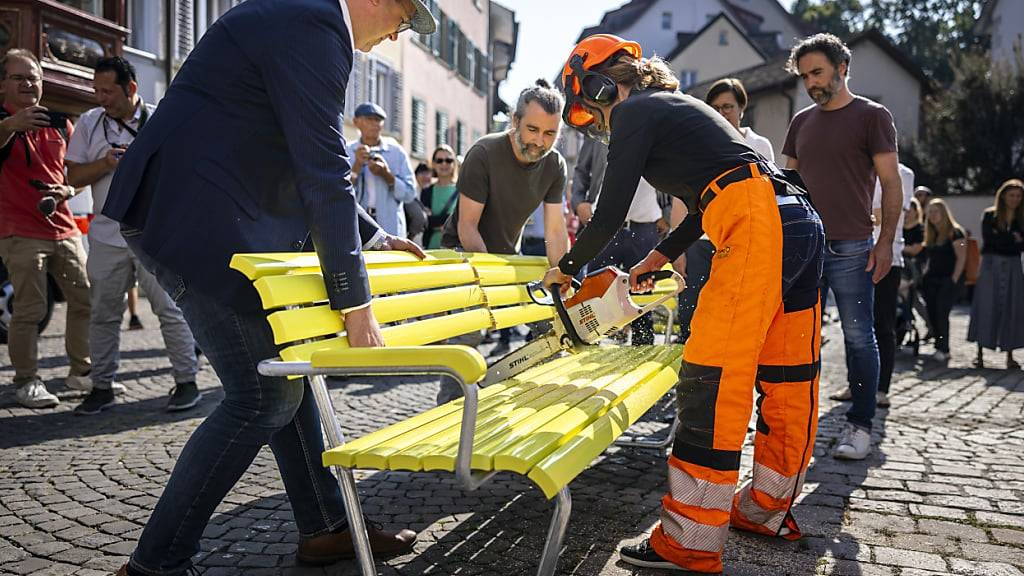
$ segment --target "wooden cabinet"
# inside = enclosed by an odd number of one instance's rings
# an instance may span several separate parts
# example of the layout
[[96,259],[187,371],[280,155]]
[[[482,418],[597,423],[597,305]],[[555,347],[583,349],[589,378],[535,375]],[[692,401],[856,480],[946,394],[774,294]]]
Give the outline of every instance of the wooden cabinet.
[[92,68],[100,57],[120,55],[129,32],[125,26],[125,0],[5,0],[0,8],[0,52],[16,47],[28,49],[37,55],[42,65],[44,78],[43,105],[65,113],[78,114],[95,106],[92,87]]

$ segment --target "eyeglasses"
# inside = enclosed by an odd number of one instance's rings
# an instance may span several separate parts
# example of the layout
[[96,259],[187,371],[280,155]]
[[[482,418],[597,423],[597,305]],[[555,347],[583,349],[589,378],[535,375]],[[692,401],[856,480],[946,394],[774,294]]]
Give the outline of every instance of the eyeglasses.
[[7,79],[17,84],[23,83],[27,81],[31,85],[35,85],[39,83],[42,79],[40,76],[36,75],[27,76],[23,75],[8,75]]
[[716,111],[723,114],[726,113],[730,113],[734,111],[737,107],[736,105],[729,103],[718,106],[712,106]]
[[438,159],[434,159],[433,162],[439,164],[454,164],[455,161],[454,158],[440,158]]

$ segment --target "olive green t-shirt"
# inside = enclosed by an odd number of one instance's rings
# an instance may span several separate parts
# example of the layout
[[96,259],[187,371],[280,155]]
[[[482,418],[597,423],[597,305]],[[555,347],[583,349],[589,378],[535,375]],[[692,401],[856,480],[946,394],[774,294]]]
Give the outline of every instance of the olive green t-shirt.
[[[514,154],[509,133],[504,132],[485,136],[471,147],[461,165],[457,187],[458,193],[485,205],[477,228],[489,252],[497,254],[514,254],[524,226],[529,218],[541,203],[562,204],[567,177],[567,166],[562,156],[555,149],[538,162],[528,165],[520,164]],[[459,211],[457,205],[444,228],[442,247],[452,248],[460,246],[457,229]]]

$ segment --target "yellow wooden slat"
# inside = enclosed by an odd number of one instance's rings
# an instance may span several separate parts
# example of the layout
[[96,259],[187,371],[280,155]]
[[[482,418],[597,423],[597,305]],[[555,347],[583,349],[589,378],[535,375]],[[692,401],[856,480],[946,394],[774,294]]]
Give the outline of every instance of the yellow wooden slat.
[[[604,386],[614,381],[616,373],[621,373],[621,362],[629,356],[622,347],[616,348],[611,347],[568,357],[573,360],[570,369],[555,377],[546,374],[534,382],[554,387],[550,391],[528,403],[521,404],[514,410],[502,415],[500,419],[485,426],[478,426],[474,441],[473,468],[484,470],[493,469],[492,455],[511,437],[526,437],[533,428],[538,427],[579,402],[600,390],[594,381],[601,380]],[[440,469],[450,469],[454,468],[458,445],[455,443],[431,454],[423,456],[423,466],[425,470]],[[603,380],[610,373],[612,378]]]
[[515,284],[523,284],[542,279],[548,268],[547,267],[523,266],[475,266],[480,278],[480,283],[484,286],[491,286]]
[[[459,287],[373,298],[372,308],[378,323],[383,324],[483,305],[484,297],[481,288],[475,285],[468,285]],[[277,344],[281,344],[323,336],[336,334],[344,330],[341,314],[325,304],[323,305],[273,312],[267,316]]]
[[492,310],[495,322],[495,327],[500,329],[538,321],[548,320],[554,317],[555,312],[553,307],[544,306],[533,304],[522,305],[502,308]]
[[638,351],[637,357],[626,363],[613,379],[600,391],[553,418],[548,419],[543,425],[531,429],[525,428],[508,437],[503,444],[492,449],[494,469],[514,471],[524,475],[534,465],[574,436],[581,430],[634,392],[643,389],[649,379],[658,374],[667,366],[677,371],[675,362],[678,358],[678,349],[666,349],[660,346],[651,346],[645,351]]
[[[387,460],[386,466],[391,469],[418,470],[423,469],[422,456],[438,452],[458,444],[462,416],[460,411],[453,420],[447,421],[447,426],[439,426],[429,429],[420,429],[414,434],[404,436],[376,446],[373,455],[367,460],[361,460],[358,456],[356,461],[360,468],[371,463],[381,464],[380,457]],[[501,397],[500,402],[479,403],[477,429],[478,431],[500,415],[551,391],[555,386],[550,380],[573,368],[573,359],[567,356],[555,359],[526,371],[517,376],[501,383],[510,387],[510,393]]]
[[[229,267],[242,273],[251,280],[266,276],[287,274],[300,270],[320,271],[319,259],[315,253],[306,253],[288,252],[282,253],[239,254],[233,256]],[[401,265],[415,266],[465,262],[465,258],[459,253],[452,250],[431,250],[426,252],[428,258],[421,260],[409,252],[386,251],[367,251],[363,253],[365,263],[368,268]]]
[[531,469],[528,477],[533,480],[550,500],[577,475],[591,465],[594,459],[606,450],[608,446],[676,384],[678,377],[674,367],[666,367],[640,389],[630,395],[545,458]]
[[[457,439],[461,425],[462,413],[460,402],[457,410],[398,436],[376,443],[371,447],[354,454],[354,463],[356,467],[366,469],[385,469],[418,471],[423,469],[420,459],[414,457],[394,458],[397,454],[410,445],[417,446],[429,451],[437,440],[454,434]],[[498,392],[487,396],[483,399],[478,399],[478,410],[487,410],[505,405],[537,385],[529,382],[516,382],[510,381]]]
[[524,303],[533,303],[527,292],[526,285],[517,285],[493,286],[482,287],[482,289],[490,307],[496,307]]
[[[381,330],[386,346],[415,346],[436,342],[475,331],[492,327],[490,314],[484,307],[445,316],[421,320],[417,322],[386,327]],[[287,347],[281,351],[281,359],[287,361],[309,361],[311,355],[317,352],[348,347],[347,338],[341,336]]]
[[[357,467],[355,459],[358,454],[370,450],[378,445],[418,429],[450,414],[457,412],[461,414],[463,399],[459,399],[434,408],[428,411],[396,423],[324,452],[323,457],[324,466],[342,466],[348,468]],[[479,391],[478,401],[482,403],[490,397],[505,393],[507,389],[516,383],[497,383]],[[362,466],[371,469],[385,469],[387,461],[381,461],[381,467]]]
[[508,255],[466,252],[462,254],[470,264],[478,267],[487,266],[503,266],[542,267],[546,269],[549,267],[547,257],[541,256]]
[[[440,288],[476,283],[476,272],[467,264],[440,264],[435,266],[410,267],[394,267],[372,268],[368,270],[371,293],[376,295]],[[262,277],[255,281],[254,285],[260,295],[265,310],[323,302],[328,299],[322,275],[313,273]]]
[[384,369],[389,368],[441,367],[454,371],[465,383],[476,383],[483,377],[487,370],[486,360],[474,349],[466,346],[451,345],[401,347],[361,348],[336,349],[312,354],[310,362],[314,369],[346,368]]

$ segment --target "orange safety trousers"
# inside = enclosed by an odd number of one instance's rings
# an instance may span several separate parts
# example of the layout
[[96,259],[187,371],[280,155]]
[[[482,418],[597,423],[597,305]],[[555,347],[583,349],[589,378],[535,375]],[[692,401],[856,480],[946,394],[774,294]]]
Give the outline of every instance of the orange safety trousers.
[[[703,213],[703,228],[717,249],[708,281],[699,297],[683,359],[677,391],[680,421],[668,467],[670,491],[663,499],[661,522],[650,538],[652,547],[662,557],[691,571],[713,573],[722,571],[721,557],[730,526],[767,535],[779,535],[785,523],[785,538],[801,537],[789,510],[800,493],[816,436],[820,335],[820,298],[805,293],[803,309],[793,310],[783,302],[783,225],[771,181],[753,170],[754,176],[720,188],[712,183],[713,198]],[[754,388],[759,394],[752,480],[735,495],[741,452],[752,410]],[[803,290],[817,290],[817,281],[809,276]],[[820,243],[817,269],[808,272],[820,278]]]

